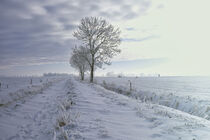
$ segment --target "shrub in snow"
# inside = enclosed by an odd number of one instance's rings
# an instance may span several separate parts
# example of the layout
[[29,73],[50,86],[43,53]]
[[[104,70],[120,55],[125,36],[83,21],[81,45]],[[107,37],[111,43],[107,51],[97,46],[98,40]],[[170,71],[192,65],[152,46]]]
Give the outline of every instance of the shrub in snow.
[[[56,120],[56,122],[55,129],[59,131],[56,132],[60,133],[57,135],[59,135],[65,139],[66,140],[68,140],[69,139],[67,131],[70,126],[70,125],[74,125],[77,121],[76,121],[79,116],[79,114],[76,114],[72,115],[72,113],[68,113],[64,111],[60,113],[59,114]],[[56,134],[55,132],[54,137],[56,137],[55,133]]]
[[65,111],[69,109],[70,109],[70,108],[73,103],[74,102],[70,99],[66,99],[60,103],[59,102],[59,107],[63,110],[61,111]]
[[61,128],[61,134],[65,140],[68,140],[69,138],[66,130],[63,129],[65,128]]
[[65,112],[61,112],[63,113],[60,113],[56,121],[56,126],[59,128],[65,126],[69,124],[71,120],[70,114]]

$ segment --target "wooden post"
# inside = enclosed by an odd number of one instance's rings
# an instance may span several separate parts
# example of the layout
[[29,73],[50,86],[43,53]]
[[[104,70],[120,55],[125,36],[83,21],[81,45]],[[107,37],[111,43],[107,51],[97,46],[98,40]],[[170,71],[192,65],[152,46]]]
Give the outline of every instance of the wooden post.
[[132,91],[132,84],[130,80],[127,81],[129,81],[130,91]]

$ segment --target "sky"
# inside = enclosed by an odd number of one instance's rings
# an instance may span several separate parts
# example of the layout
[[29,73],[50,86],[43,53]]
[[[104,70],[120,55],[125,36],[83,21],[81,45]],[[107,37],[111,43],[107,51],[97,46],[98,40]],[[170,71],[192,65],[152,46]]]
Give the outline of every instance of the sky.
[[38,0],[34,1],[22,0],[0,0],[0,75],[6,76],[21,75],[40,75],[47,72],[70,73],[75,73],[74,69],[70,67],[69,60],[72,49],[77,42],[72,34],[76,29],[82,18],[93,16],[101,17],[105,19],[116,27],[119,27],[122,33],[121,36],[122,43],[119,47],[122,52],[117,56],[113,58],[112,66],[103,66],[105,68],[96,70],[96,75],[104,75],[108,72],[139,75],[143,73],[146,74],[159,74],[167,76],[199,76],[210,75],[210,67],[209,63],[210,57],[210,43],[209,39],[210,33],[210,20],[209,16],[210,10],[210,1],[206,0],[105,0]]

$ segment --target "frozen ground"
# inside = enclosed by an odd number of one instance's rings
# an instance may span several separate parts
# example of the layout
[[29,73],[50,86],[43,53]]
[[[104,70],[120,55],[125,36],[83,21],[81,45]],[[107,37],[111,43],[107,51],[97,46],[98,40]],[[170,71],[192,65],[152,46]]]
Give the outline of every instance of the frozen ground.
[[87,139],[98,139],[129,140],[140,140],[138,139],[147,140],[176,140],[180,139],[187,140],[208,140],[210,136],[210,125],[209,127],[210,122],[208,120],[194,116],[184,112],[167,107],[159,105],[143,102],[140,100],[133,99],[123,95],[117,94],[114,92],[107,90],[100,86],[96,85],[81,83],[74,81],[74,86],[79,88],[74,88],[74,92],[77,93],[76,103],[75,107],[81,114],[78,125],[82,136]]
[[62,76],[45,76],[41,77],[0,77],[0,106],[5,105],[6,105],[13,102],[25,97],[29,95],[34,94],[41,92],[50,85],[57,80],[62,79]]
[[52,85],[47,88],[46,88],[41,92],[34,95],[28,95],[28,96],[10,104],[9,105],[0,107],[0,140],[30,140],[35,139],[37,140],[52,139],[53,136],[54,126],[58,111],[57,107],[58,103],[58,98],[64,94],[66,92],[65,87],[66,79],[63,78],[61,81],[60,77],[56,82],[52,83]]
[[205,119],[191,115],[187,113],[164,106],[138,100],[108,90],[98,85],[81,82],[72,77],[64,78],[55,81],[41,92],[36,94],[30,95],[5,106],[0,106],[0,140],[56,140],[79,139],[96,140],[100,139],[121,140],[169,140],[167,139],[174,140],[208,140],[210,136],[210,122]]
[[[114,77],[98,77],[97,82],[103,86],[114,91],[120,92],[126,94],[126,93],[131,93],[130,96],[149,102],[156,104],[163,105],[169,107],[186,112],[190,114],[204,118],[210,120],[210,77],[137,77],[139,78],[131,77],[124,77],[120,78]],[[130,84],[130,80],[132,84],[132,91],[130,92]]]

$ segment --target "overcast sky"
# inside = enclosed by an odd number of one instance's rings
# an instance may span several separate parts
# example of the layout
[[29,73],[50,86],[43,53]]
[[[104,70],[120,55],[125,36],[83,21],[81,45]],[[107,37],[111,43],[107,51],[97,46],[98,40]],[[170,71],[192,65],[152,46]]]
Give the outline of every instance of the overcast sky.
[[71,34],[76,28],[82,18],[88,16],[99,16],[106,19],[115,26],[120,28],[122,32],[122,43],[120,46],[122,53],[113,59],[113,64],[105,69],[95,73],[102,74],[108,72],[136,74],[144,73],[147,74],[159,73],[162,75],[210,75],[210,43],[209,39],[210,33],[210,20],[209,16],[210,10],[209,6],[210,4],[209,0],[38,0],[34,1],[22,0],[0,0],[0,75],[34,75],[41,74],[45,72],[66,72],[71,73],[75,71],[69,66],[69,61],[71,50],[76,41]]

